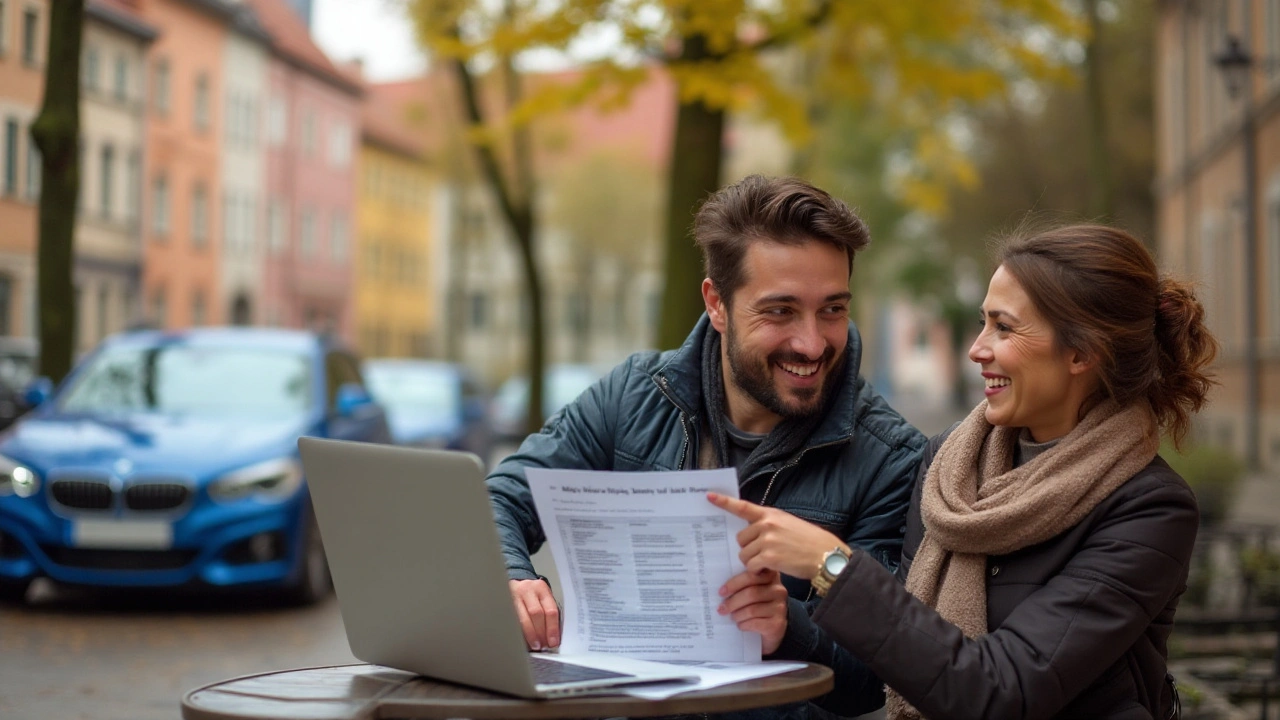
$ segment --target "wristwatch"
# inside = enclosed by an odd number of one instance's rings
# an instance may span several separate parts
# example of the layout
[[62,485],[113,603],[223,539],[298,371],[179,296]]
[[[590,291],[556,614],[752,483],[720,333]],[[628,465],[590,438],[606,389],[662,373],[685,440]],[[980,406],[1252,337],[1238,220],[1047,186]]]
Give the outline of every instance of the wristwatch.
[[817,573],[811,581],[812,586],[819,597],[824,597],[840,573],[844,570],[850,559],[849,554],[839,546],[824,554]]

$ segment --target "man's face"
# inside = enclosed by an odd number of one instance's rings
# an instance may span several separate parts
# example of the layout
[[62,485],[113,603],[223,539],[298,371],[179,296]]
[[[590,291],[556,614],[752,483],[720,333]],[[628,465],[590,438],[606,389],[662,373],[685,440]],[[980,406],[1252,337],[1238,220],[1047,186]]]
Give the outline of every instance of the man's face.
[[704,294],[713,326],[724,335],[723,357],[730,419],[737,427],[749,432],[767,432],[782,419],[807,416],[819,412],[845,360],[849,300],[847,257],[843,251],[825,243],[815,241],[796,246],[764,241],[751,243],[744,259],[745,283],[734,292],[731,304],[704,281]]

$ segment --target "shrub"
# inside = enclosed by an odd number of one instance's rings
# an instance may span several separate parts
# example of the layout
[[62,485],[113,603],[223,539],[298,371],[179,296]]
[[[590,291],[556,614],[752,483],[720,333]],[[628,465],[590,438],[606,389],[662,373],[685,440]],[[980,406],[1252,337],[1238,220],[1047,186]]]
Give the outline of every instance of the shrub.
[[1245,468],[1241,460],[1229,451],[1206,445],[1188,446],[1182,453],[1176,452],[1171,443],[1167,442],[1161,448],[1161,455],[1188,483],[1195,492],[1200,511],[1202,525],[1214,525],[1223,521],[1231,507],[1237,493]]

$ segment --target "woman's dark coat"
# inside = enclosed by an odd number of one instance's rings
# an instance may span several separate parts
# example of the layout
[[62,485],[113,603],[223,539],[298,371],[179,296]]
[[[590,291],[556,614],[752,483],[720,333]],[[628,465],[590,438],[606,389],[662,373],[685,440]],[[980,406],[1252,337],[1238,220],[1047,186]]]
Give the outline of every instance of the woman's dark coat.
[[988,634],[971,640],[901,586],[925,530],[920,517],[921,489],[926,467],[942,441],[936,437],[927,449],[910,505],[901,566],[897,578],[858,550],[812,618],[931,720],[1054,718],[1164,719],[1174,702],[1166,676],[1167,643],[1179,597],[1184,590],[1199,517],[1194,495],[1185,482],[1159,456],[1102,502],[1076,526],[1047,541],[1007,555],[988,557]]

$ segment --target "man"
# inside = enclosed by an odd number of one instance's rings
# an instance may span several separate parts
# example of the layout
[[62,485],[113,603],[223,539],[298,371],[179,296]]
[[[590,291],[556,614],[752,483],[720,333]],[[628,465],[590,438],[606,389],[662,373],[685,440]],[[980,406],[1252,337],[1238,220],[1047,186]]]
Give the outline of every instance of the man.
[[[696,215],[695,236],[704,254],[707,276],[701,288],[707,312],[678,351],[636,353],[556,415],[490,474],[487,483],[500,530],[512,591],[526,639],[532,649],[556,647],[560,639],[560,617],[548,585],[535,573],[529,558],[545,540],[524,475],[526,466],[626,471],[735,467],[743,499],[782,509],[823,526],[892,568],[899,560],[906,507],[925,438],[899,415],[858,375],[862,341],[848,315],[853,255],[870,241],[865,225],[844,203],[799,179],[752,176],[713,194]],[[720,612],[730,614],[742,629],[761,633],[767,657],[821,662],[837,671],[835,691],[819,700],[823,708],[840,715],[857,715],[882,704],[880,682],[809,619],[817,603],[809,584],[775,574],[735,578],[738,591],[725,598]],[[786,714],[807,715],[812,707],[791,706]]]

